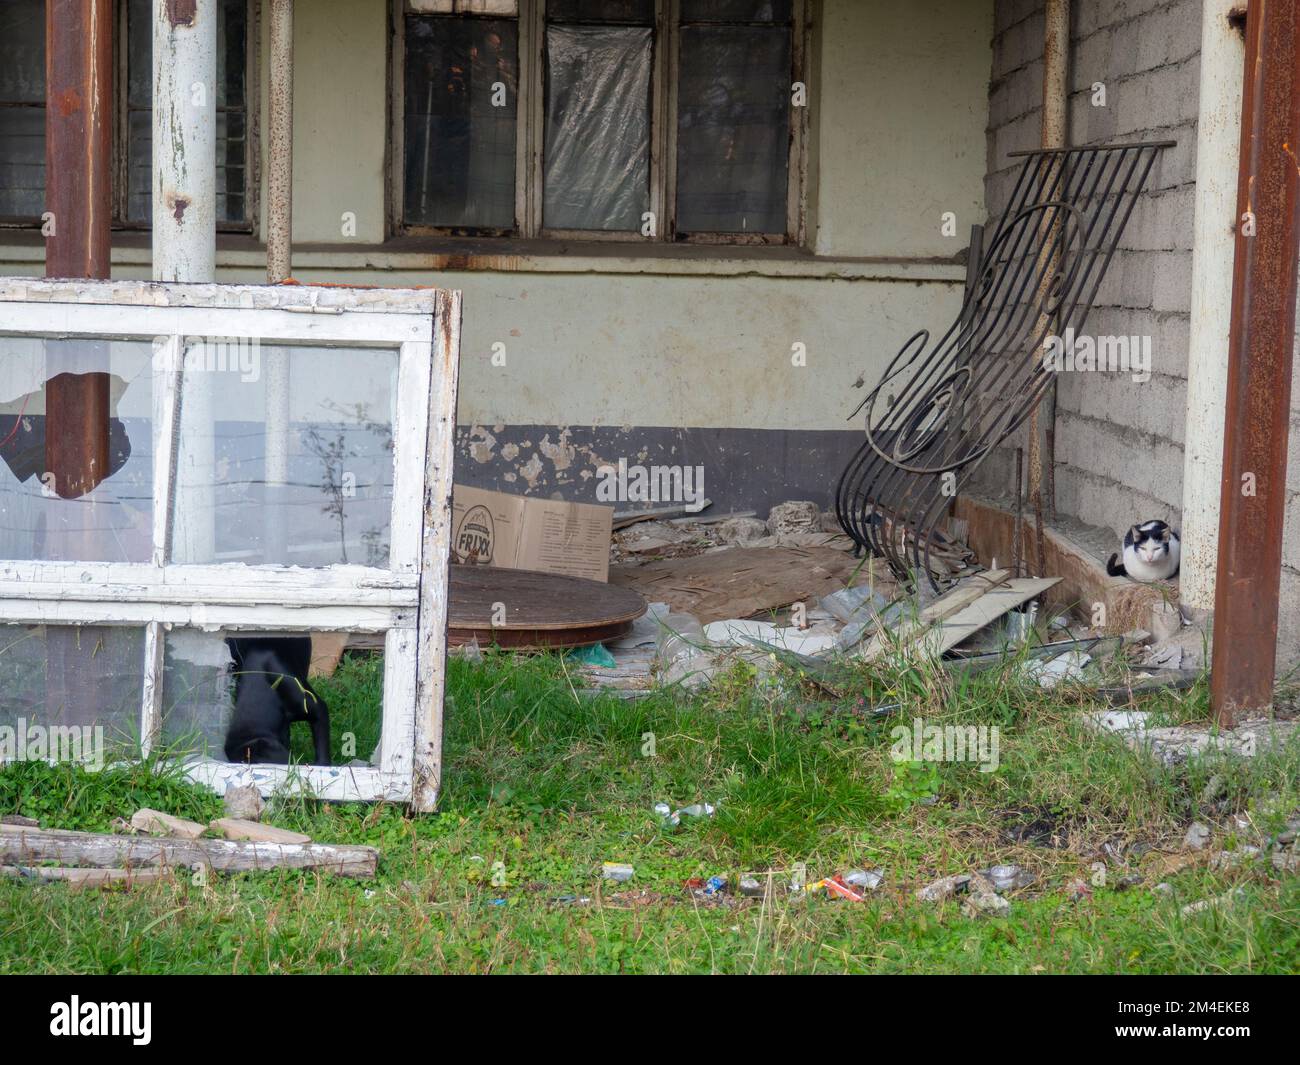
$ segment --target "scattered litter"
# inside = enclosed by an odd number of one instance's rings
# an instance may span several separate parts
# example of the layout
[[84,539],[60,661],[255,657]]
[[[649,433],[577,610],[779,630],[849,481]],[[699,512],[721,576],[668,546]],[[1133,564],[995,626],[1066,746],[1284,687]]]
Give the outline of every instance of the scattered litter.
[[592,901],[590,897],[586,896],[568,895],[563,895],[551,900],[558,905],[589,905]]
[[682,817],[707,818],[714,816],[717,807],[707,803],[699,803],[678,809],[674,811],[667,803],[661,802],[654,805],[654,812],[660,816],[666,827],[679,827]]
[[766,887],[759,879],[753,876],[742,876],[739,881],[738,885],[740,894],[747,897],[760,897],[766,894]]
[[704,627],[705,638],[713,645],[725,647],[744,647],[755,643],[810,656],[826,652],[836,645],[836,634],[829,631],[817,632],[790,627],[780,627],[765,621],[737,619],[729,619],[710,623]]
[[854,869],[843,874],[842,878],[845,883],[853,887],[864,890],[872,891],[878,888],[884,880],[884,874],[882,870],[870,871]]
[[598,643],[571,649],[566,652],[567,657],[581,664],[606,668],[614,668],[618,664],[615,658],[603,644]]
[[727,877],[723,876],[712,876],[704,883],[703,890],[705,895],[712,896],[724,892],[727,886]]
[[1236,898],[1244,894],[1244,889],[1239,887],[1217,898],[1203,900],[1185,905],[1180,910],[1181,915],[1185,917],[1216,908],[1230,906]]
[[1165,644],[1148,647],[1136,661],[1137,665],[1143,668],[1181,669],[1184,653],[1183,648],[1176,644]]
[[838,897],[860,902],[864,900],[865,894],[849,885],[842,876],[837,875],[821,882],[826,890],[828,897]]
[[1033,883],[1036,878],[1034,874],[1021,866],[1013,864],[995,865],[987,870],[981,872],[989,881],[997,892],[1013,890],[1026,887]]
[[1236,868],[1262,858],[1262,853],[1259,847],[1247,845],[1242,845],[1231,851],[1221,851],[1212,856],[1210,864],[1212,869],[1225,870]]
[[1201,850],[1207,845],[1212,835],[1212,831],[1209,826],[1201,822],[1193,822],[1188,828],[1184,838],[1184,846],[1193,850]]
[[939,879],[915,892],[915,897],[921,901],[934,902],[942,901],[966,890],[970,883],[972,877],[968,874],[958,874]]
[[629,881],[635,874],[634,866],[628,864],[605,862],[602,865],[602,878],[621,883]]
[[992,917],[1006,917],[1011,909],[1011,903],[998,894],[990,880],[978,873],[969,878],[966,895],[962,903],[962,908],[965,915],[971,918]]
[[1074,878],[1065,884],[1065,893],[1074,900],[1090,899],[1093,893],[1091,885],[1085,880],[1081,878]]
[[1043,689],[1052,689],[1064,682],[1079,682],[1085,679],[1084,669],[1091,660],[1091,656],[1080,651],[1070,651],[1048,660],[1035,659],[1027,662],[1023,668],[1024,675],[1036,681]]

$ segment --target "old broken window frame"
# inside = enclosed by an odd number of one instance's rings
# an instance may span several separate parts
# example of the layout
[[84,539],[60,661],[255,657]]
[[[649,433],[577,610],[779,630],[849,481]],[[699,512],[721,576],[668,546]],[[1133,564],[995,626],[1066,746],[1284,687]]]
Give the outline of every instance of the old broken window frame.
[[[681,0],[656,0],[651,84],[650,183],[649,209],[658,221],[655,237],[629,231],[551,229],[543,224],[544,177],[546,0],[518,0],[518,83],[515,167],[515,224],[513,229],[464,229],[406,223],[404,213],[405,20],[408,14],[432,14],[407,10],[409,0],[389,0],[389,112],[387,152],[386,231],[389,236],[575,240],[658,246],[677,244],[726,245],[806,245],[810,107],[790,107],[785,233],[676,233],[676,195],[678,86],[680,77]],[[792,0],[791,31],[791,83],[809,81],[813,0]],[[467,10],[462,13],[439,13],[439,17],[476,18],[511,18],[485,11]]]
[[[228,783],[255,783],[265,795],[289,787],[332,801],[410,801],[416,810],[433,809],[440,778],[447,606],[447,569],[460,317],[460,293],[442,291],[0,279],[0,335],[149,341],[155,345],[154,377],[157,450],[154,456],[152,554],[150,563],[0,560],[0,623],[113,625],[144,628],[144,681],[141,694],[141,738],[146,751],[159,735],[162,717],[164,632],[174,626],[254,632],[352,631],[385,633],[384,693],[379,767],[245,766],[197,757],[185,763],[189,776],[222,792]],[[215,337],[271,343],[395,350],[398,361],[389,564],[385,568],[345,564],[313,568],[235,563],[193,564],[172,562],[170,551],[183,373],[176,356],[184,337]]]

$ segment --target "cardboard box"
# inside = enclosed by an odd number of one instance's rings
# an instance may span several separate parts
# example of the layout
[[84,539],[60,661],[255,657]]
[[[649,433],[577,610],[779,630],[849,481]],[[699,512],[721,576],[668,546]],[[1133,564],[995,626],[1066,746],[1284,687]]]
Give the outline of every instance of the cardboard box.
[[607,582],[614,507],[521,496],[457,485],[453,489],[452,562],[542,571]]

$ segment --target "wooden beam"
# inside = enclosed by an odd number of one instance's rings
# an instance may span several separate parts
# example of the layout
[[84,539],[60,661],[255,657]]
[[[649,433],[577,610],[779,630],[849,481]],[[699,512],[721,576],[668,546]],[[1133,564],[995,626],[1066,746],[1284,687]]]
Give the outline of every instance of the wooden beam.
[[25,829],[0,831],[0,864],[22,866],[37,862],[57,862],[63,865],[121,869],[131,867],[203,865],[219,872],[246,872],[276,869],[311,869],[351,878],[371,878],[376,875],[379,852],[373,847],[313,843],[295,844],[225,840],[134,837],[81,832],[57,832]]

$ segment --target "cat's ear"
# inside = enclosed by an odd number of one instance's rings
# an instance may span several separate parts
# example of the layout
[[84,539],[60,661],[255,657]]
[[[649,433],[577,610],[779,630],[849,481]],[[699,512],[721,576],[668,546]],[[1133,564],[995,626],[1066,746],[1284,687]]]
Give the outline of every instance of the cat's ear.
[[1161,540],[1166,543],[1170,542],[1171,532],[1170,528],[1166,525],[1163,529],[1161,535]]
[[1140,526],[1136,525],[1130,529],[1130,538],[1136,543],[1142,541],[1142,534]]

